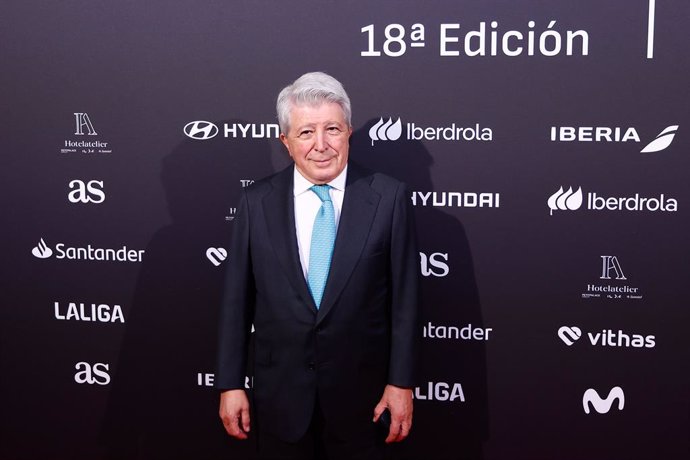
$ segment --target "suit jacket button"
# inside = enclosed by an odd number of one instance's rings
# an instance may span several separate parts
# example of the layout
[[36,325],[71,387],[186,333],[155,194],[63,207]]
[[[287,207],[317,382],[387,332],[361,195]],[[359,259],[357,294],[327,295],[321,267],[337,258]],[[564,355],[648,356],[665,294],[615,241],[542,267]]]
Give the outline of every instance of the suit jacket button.
[[310,362],[308,365],[308,369],[313,371],[314,369],[315,371],[315,367],[316,367],[314,362]]

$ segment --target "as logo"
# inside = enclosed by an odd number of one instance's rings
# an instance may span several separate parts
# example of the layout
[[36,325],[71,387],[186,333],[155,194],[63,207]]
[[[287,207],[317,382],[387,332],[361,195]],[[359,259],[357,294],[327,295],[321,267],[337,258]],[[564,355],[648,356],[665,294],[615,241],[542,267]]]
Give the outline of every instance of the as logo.
[[97,134],[89,117],[87,113],[74,113],[75,117],[76,126],[75,131],[75,135],[83,135],[85,134],[84,130],[86,130],[86,134],[94,136]]
[[217,126],[211,122],[205,121],[194,121],[185,125],[183,129],[184,133],[189,137],[193,139],[200,140],[205,140],[210,139],[214,137],[218,134],[219,130]]
[[226,259],[227,255],[227,251],[223,248],[214,248],[212,247],[207,249],[206,254],[208,259],[214,266],[218,266]]
[[51,257],[53,253],[52,249],[47,246],[42,237],[38,245],[32,249],[32,254],[38,258],[43,259]]
[[75,381],[79,384],[89,384],[106,385],[110,383],[109,364],[101,363],[96,363],[92,365],[86,362],[78,362],[75,366],[78,372],[74,376]]
[[73,180],[69,183],[69,187],[72,191],[68,193],[68,198],[71,203],[94,203],[98,204],[104,202],[105,198],[105,193],[103,189],[104,183],[103,181],[92,180],[87,182],[79,180]]
[[394,123],[390,117],[385,123],[382,116],[379,121],[370,128],[369,135],[373,146],[375,141],[381,140],[385,141],[389,140],[394,141],[400,139],[402,132],[402,126],[400,118]]
[[616,280],[627,280],[622,270],[619,262],[616,256],[601,256],[602,260],[602,274],[600,279],[611,279],[611,274],[614,274]]
[[610,390],[608,396],[603,400],[595,390],[591,388],[586,390],[583,396],[582,402],[584,411],[586,414],[590,414],[590,404],[598,414],[604,414],[608,413],[616,400],[618,401],[618,411],[623,410],[625,402],[625,396],[621,387],[617,386]]
[[438,277],[446,277],[449,273],[449,265],[445,262],[448,262],[448,253],[433,253],[428,256],[424,253],[420,252],[420,256],[421,274],[425,277],[433,276]]

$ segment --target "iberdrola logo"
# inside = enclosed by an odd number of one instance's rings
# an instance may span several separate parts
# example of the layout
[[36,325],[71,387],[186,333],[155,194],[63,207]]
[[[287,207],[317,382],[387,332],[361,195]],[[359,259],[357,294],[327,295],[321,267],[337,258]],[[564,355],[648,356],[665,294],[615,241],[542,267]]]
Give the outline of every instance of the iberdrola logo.
[[567,191],[564,191],[562,185],[557,192],[550,196],[547,202],[548,206],[550,209],[550,215],[553,215],[553,211],[558,210],[576,210],[580,208],[583,202],[583,195],[581,187],[578,187],[577,191],[573,191],[572,187],[569,187]]
[[382,116],[379,121],[370,128],[369,133],[372,142],[372,146],[374,145],[374,141],[387,141],[389,140],[394,141],[400,139],[402,132],[402,124],[399,117],[394,123],[391,117],[385,123]]

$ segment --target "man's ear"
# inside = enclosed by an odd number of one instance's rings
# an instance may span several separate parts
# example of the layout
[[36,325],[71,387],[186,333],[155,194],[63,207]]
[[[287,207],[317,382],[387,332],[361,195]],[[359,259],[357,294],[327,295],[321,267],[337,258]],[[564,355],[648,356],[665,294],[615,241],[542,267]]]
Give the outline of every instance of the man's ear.
[[287,142],[287,137],[284,132],[283,134],[282,131],[279,136],[280,141],[281,141],[287,150],[290,155],[291,156],[292,156],[289,150],[288,141]]

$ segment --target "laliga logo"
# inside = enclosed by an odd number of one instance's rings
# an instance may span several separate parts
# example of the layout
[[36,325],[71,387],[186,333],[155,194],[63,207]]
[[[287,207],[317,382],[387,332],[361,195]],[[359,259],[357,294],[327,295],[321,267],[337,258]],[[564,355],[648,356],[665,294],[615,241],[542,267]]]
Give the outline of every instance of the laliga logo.
[[193,139],[200,140],[205,140],[210,139],[216,136],[219,132],[218,127],[214,124],[210,122],[206,121],[194,121],[185,125],[183,129],[184,133],[189,137]]
[[583,396],[583,407],[586,414],[590,414],[590,404],[600,414],[605,414],[609,412],[615,400],[618,399],[618,410],[623,410],[625,402],[625,398],[624,393],[621,387],[617,386],[610,390],[608,396],[603,400],[595,390],[590,388],[586,390]]
[[374,141],[383,140],[383,141],[390,140],[394,141],[399,139],[402,133],[402,126],[400,118],[393,124],[391,117],[387,122],[384,123],[382,116],[379,121],[370,128],[369,133],[372,142],[372,146],[374,145]]
[[679,126],[677,125],[673,125],[666,128],[651,142],[639,153],[652,153],[660,151],[665,149],[670,146],[674,138]]
[[43,259],[51,257],[53,253],[52,249],[48,248],[42,237],[38,245],[32,249],[32,253],[35,257]]
[[571,346],[575,341],[579,340],[582,335],[581,329],[577,327],[572,327],[562,326],[558,331],[558,336],[566,345]]
[[227,251],[223,248],[208,248],[206,252],[206,256],[213,265],[217,267],[226,259],[227,255]]
[[576,210],[581,207],[583,200],[583,196],[581,187],[574,193],[571,186],[565,193],[562,186],[558,191],[551,196],[547,201],[547,203],[550,209],[550,215],[552,215],[554,210]]

